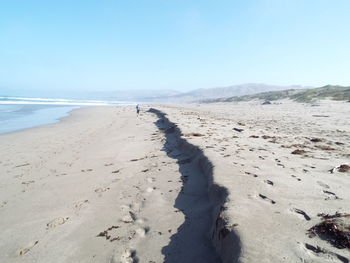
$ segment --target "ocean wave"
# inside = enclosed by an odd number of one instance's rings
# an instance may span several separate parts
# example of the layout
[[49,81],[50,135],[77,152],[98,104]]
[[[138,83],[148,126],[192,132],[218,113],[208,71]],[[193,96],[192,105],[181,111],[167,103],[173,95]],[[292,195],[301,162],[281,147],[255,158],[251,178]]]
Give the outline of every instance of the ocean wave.
[[75,101],[72,99],[67,99],[51,98],[38,98],[22,97],[6,97],[2,96],[4,97],[0,97],[0,100],[18,100],[35,101]]
[[21,109],[22,107],[22,105],[2,105],[0,101],[0,114],[5,113],[10,113],[15,112]]
[[70,99],[48,98],[37,98],[15,97],[0,97],[0,104],[5,105],[25,104],[28,105],[59,105],[82,106],[97,106],[120,105],[129,105],[132,103],[128,103],[121,101],[112,101],[90,100],[80,100]]
[[81,106],[108,106],[117,105],[114,103],[96,103],[78,102],[42,102],[24,101],[0,101],[0,104],[9,105],[17,105],[21,104],[32,105],[62,105]]

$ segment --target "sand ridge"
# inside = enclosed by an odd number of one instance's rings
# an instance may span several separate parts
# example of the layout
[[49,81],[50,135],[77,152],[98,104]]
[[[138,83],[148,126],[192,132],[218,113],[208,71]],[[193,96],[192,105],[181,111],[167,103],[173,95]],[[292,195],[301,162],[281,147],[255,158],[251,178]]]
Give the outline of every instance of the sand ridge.
[[[227,225],[233,227],[239,236],[242,247],[239,262],[346,262],[350,258],[349,249],[337,249],[329,243],[317,237],[309,238],[308,229],[322,221],[318,213],[334,214],[338,211],[346,213],[350,212],[349,191],[349,173],[339,172],[339,165],[349,163],[350,108],[348,103],[323,101],[316,107],[310,104],[301,104],[288,101],[283,101],[270,105],[262,105],[258,101],[245,103],[227,103],[207,105],[200,104],[189,106],[164,106],[160,108],[175,123],[180,127],[189,142],[202,148],[214,166],[214,179],[217,184],[225,186],[229,192],[229,199],[225,205],[224,215]],[[302,154],[292,154],[296,149],[303,150]],[[202,136],[193,136],[194,132]]]
[[[228,195],[227,189],[214,183],[213,178],[213,166],[209,159],[204,155],[201,149],[187,142],[179,128],[166,117],[166,114],[158,110],[152,108],[148,111],[157,115],[159,119],[156,124],[160,130],[164,132],[166,140],[164,149],[169,157],[177,160],[183,185],[175,201],[175,207],[185,215],[185,220],[171,238],[169,244],[161,250],[165,256],[164,262],[209,262],[234,261],[238,260],[239,248],[239,242],[238,238],[232,230],[227,228],[226,224],[220,224],[220,211],[225,203]],[[224,237],[229,241],[230,245],[227,247],[223,247],[221,242]]]

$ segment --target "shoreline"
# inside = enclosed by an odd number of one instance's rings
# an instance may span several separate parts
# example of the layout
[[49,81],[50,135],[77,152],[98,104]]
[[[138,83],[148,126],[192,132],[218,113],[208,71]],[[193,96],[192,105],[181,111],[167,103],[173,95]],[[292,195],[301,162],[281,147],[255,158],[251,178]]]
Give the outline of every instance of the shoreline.
[[[28,126],[30,127],[18,128],[14,128],[14,130],[12,130],[5,132],[1,132],[0,135],[10,134],[16,132],[24,131],[29,129],[41,127],[48,125],[56,124],[60,122],[65,118],[70,116],[73,111],[76,110],[80,109],[83,107],[73,106],[75,107],[66,106],[69,107],[68,111],[66,111],[60,114],[62,116],[58,117],[58,116],[47,120],[43,123],[39,124],[35,124]],[[9,119],[9,121],[14,122],[12,121],[17,121],[17,118],[13,118],[15,119]],[[33,115],[35,115],[36,112],[41,110],[43,109],[39,109],[35,111],[34,111]],[[54,106],[51,109],[57,108]]]
[[[13,128],[13,130],[8,131],[4,132],[0,132],[0,135],[4,134],[8,134],[14,132],[38,127],[48,125],[59,123],[63,119],[70,116],[71,112],[75,110],[86,108],[97,107],[124,107],[129,106],[134,104],[127,103],[99,105],[100,104],[92,105],[88,105],[78,104],[74,105],[64,104],[61,105],[57,104],[36,104],[36,101],[31,104],[23,104],[19,103],[13,104],[0,104],[0,106],[23,106],[40,107],[27,116],[25,115],[18,117],[8,119],[7,121],[14,123],[19,121],[18,118],[31,117],[35,119],[42,117],[41,115],[35,117],[32,115],[38,115],[38,111],[41,111],[65,108],[69,108],[68,111],[65,111],[59,114],[59,116],[49,118],[45,122],[37,124],[28,124],[23,128],[21,127],[17,128]],[[38,120],[33,120],[34,122]]]

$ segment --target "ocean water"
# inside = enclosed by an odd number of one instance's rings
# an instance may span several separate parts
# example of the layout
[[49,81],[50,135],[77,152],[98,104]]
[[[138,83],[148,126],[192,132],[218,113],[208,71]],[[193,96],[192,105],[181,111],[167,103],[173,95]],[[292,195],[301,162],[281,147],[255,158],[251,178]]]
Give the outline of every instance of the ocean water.
[[58,122],[60,118],[67,116],[71,110],[81,107],[104,105],[122,105],[124,102],[116,101],[111,102],[109,101],[83,100],[53,99],[51,98],[36,98],[14,97],[4,97],[0,97],[0,134],[7,133],[15,131]]
[[68,115],[69,112],[75,108],[78,108],[78,106],[61,106],[23,105],[18,104],[16,105],[0,105],[0,134],[24,129],[42,125],[47,124],[58,122],[58,119]]

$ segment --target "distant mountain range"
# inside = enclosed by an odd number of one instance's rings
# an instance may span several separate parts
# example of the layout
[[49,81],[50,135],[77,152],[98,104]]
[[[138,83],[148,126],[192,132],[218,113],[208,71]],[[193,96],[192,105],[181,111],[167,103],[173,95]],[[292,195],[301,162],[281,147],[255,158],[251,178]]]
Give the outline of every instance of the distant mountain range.
[[236,85],[225,87],[212,88],[204,89],[198,89],[188,92],[180,93],[172,95],[147,97],[143,97],[143,101],[147,102],[160,103],[182,103],[199,102],[207,100],[213,100],[221,98],[226,98],[230,97],[247,95],[252,94],[271,91],[277,91],[291,89],[306,89],[312,87],[294,86],[281,86],[261,84],[243,84],[241,85]]

